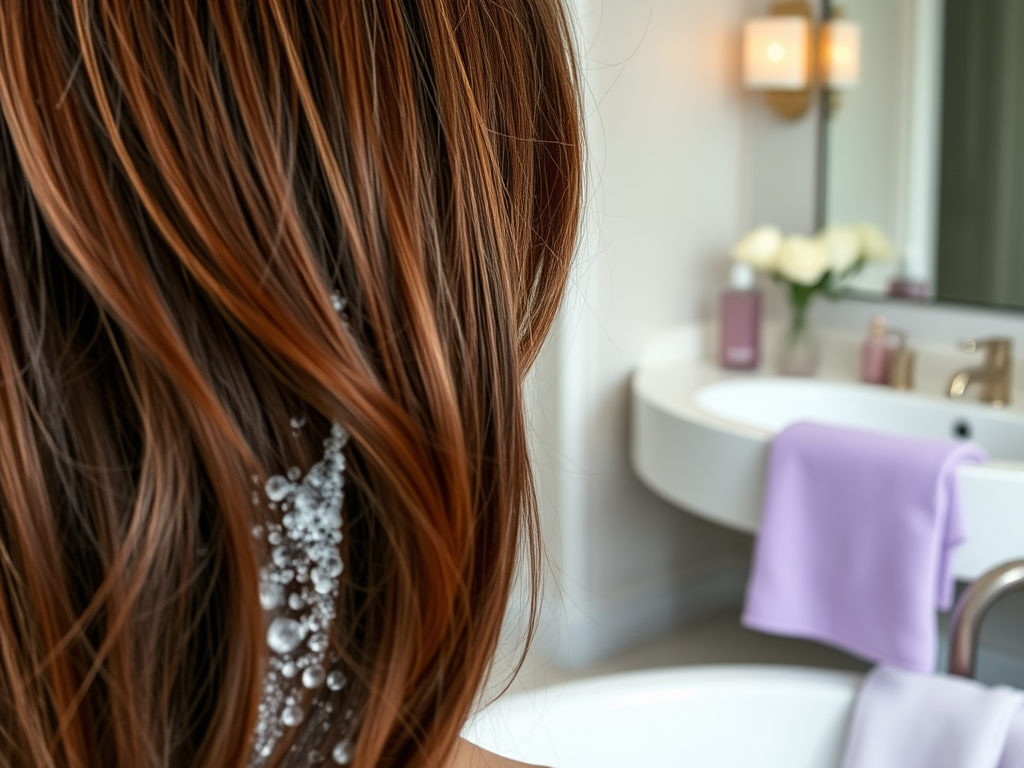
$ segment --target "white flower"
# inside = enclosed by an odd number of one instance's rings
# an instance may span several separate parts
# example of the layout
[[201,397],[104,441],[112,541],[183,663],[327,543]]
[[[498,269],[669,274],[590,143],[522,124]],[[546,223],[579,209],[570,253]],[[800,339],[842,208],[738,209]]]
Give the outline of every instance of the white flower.
[[777,269],[780,275],[792,283],[809,286],[816,285],[830,268],[829,253],[820,240],[799,236],[790,236],[785,239],[779,252]]
[[893,257],[894,251],[893,246],[886,236],[874,225],[867,223],[861,223],[856,228],[859,233],[861,242],[861,250],[865,258],[870,261],[888,261]]
[[854,266],[862,254],[862,238],[860,230],[854,227],[832,226],[824,229],[819,235],[819,239],[827,251],[831,269],[838,275],[843,275]]
[[762,226],[746,234],[736,243],[731,252],[733,259],[750,265],[755,268],[769,271],[777,268],[777,256],[783,241],[783,233],[775,226]]

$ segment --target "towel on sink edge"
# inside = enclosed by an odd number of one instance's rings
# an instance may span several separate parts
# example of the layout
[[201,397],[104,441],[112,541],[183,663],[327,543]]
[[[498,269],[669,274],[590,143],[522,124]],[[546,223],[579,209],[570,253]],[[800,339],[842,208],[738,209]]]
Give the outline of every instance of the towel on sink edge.
[[809,423],[796,423],[778,434],[771,448],[762,514],[742,623],[759,631],[822,641],[869,660],[921,672],[933,671],[938,649],[936,611],[950,609],[955,588],[951,562],[953,549],[966,538],[956,479],[956,468],[985,461],[985,452],[969,443],[912,438]]
[[847,740],[842,768],[1022,768],[1021,717],[1024,713],[1024,693],[1005,687],[989,688],[974,681],[956,677],[915,673],[880,665],[868,674],[859,692]]

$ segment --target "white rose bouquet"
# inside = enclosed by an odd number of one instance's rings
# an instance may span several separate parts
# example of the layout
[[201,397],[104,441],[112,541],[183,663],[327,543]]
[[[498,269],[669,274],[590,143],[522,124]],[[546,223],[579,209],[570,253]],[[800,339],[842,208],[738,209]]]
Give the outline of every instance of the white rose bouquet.
[[[830,226],[811,237],[795,235],[785,236],[778,227],[762,226],[744,235],[733,248],[731,254],[734,259],[769,273],[776,281],[787,285],[792,313],[792,320],[786,344],[793,347],[806,337],[806,314],[812,298],[819,292],[832,293],[846,280],[861,270],[866,263],[890,260],[893,253],[892,245],[881,231],[870,223],[848,226]],[[811,350],[809,360],[800,361],[796,368],[817,368],[816,352]],[[782,372],[807,373],[814,371],[798,370]]]

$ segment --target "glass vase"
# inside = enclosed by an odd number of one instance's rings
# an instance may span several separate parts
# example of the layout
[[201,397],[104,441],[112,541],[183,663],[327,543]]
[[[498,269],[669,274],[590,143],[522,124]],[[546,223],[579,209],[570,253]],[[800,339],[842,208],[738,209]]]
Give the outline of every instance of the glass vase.
[[790,322],[784,333],[780,343],[778,358],[778,370],[781,375],[790,376],[810,377],[817,373],[821,358],[821,348],[820,343],[807,317],[807,303],[792,306]]

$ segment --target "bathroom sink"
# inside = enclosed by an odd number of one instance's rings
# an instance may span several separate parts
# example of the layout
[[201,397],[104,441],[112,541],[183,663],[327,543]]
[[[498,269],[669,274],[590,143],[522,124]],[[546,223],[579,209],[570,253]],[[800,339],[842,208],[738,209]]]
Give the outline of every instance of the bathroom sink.
[[699,389],[695,396],[696,406],[710,414],[773,434],[798,421],[810,421],[921,438],[970,440],[984,447],[993,460],[1024,461],[1024,416],[980,405],[926,397],[880,387],[821,381],[778,378],[752,378],[710,384]]
[[969,540],[955,551],[954,570],[959,578],[972,579],[1003,562],[1024,557],[1024,410],[1019,405],[1006,409],[942,397],[938,383],[932,392],[901,392],[882,387],[837,380],[779,378],[757,375],[729,375],[706,363],[682,361],[641,367],[634,376],[632,387],[632,463],[637,474],[646,485],[668,501],[692,513],[745,532],[757,533],[770,442],[777,432],[796,421],[810,421],[918,437],[973,440],[987,450],[991,459],[986,465],[961,467],[958,474]]
[[751,665],[659,669],[586,680],[508,697],[489,707],[472,720],[464,735],[471,741],[504,756],[554,768],[620,768],[627,765],[648,768],[698,767],[703,768],[839,768],[860,676],[840,671]]

